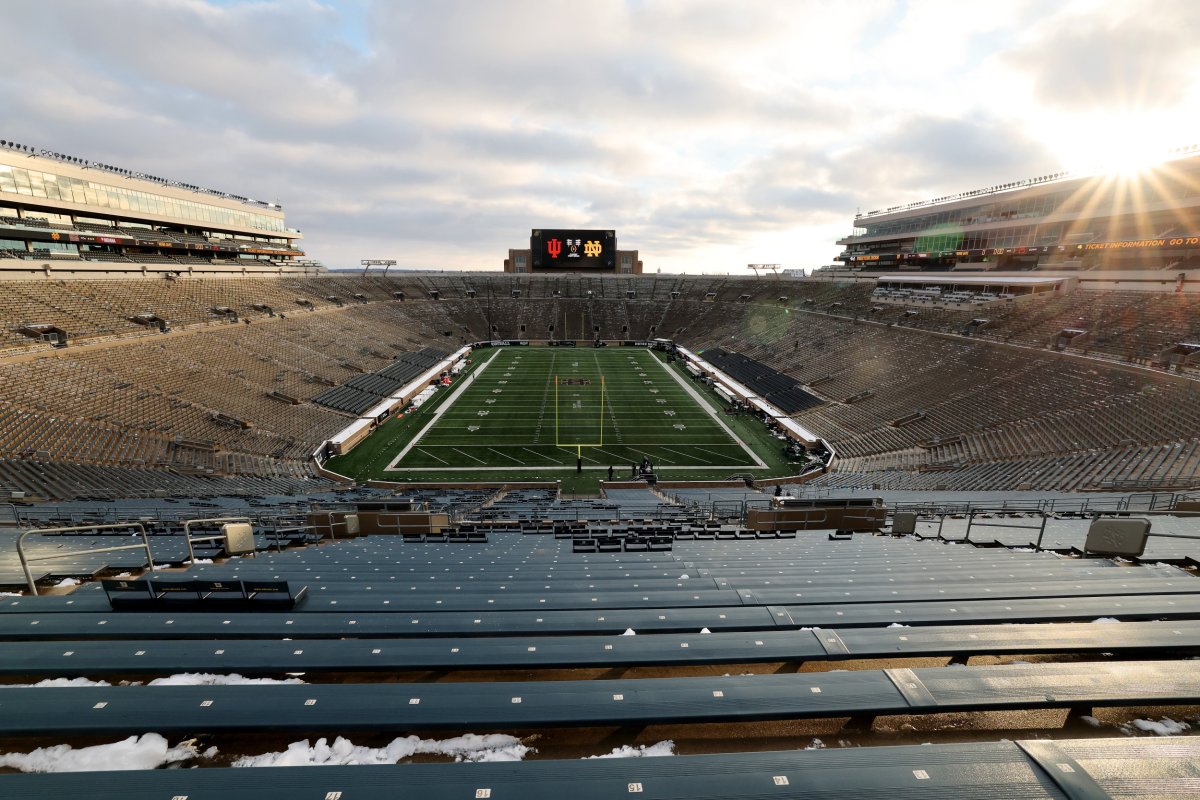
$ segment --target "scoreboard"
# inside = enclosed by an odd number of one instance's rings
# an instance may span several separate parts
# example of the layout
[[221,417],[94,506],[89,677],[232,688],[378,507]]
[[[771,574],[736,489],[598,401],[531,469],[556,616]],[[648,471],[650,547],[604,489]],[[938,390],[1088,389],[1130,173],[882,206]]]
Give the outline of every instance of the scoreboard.
[[579,270],[616,270],[616,238],[614,230],[594,230],[534,229],[531,234],[531,265],[534,270],[566,271]]

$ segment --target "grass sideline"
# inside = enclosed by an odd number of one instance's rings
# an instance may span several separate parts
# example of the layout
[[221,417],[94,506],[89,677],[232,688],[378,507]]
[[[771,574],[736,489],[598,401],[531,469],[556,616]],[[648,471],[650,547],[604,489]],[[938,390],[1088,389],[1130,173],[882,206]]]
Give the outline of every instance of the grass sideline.
[[[781,444],[755,418],[718,414],[724,426],[715,421],[711,412],[723,409],[722,401],[675,364],[667,364],[661,353],[634,347],[589,348],[506,347],[474,351],[472,367],[413,414],[388,420],[350,454],[330,460],[328,468],[352,478],[400,481],[562,480],[564,491],[591,493],[611,464],[616,479],[629,476],[631,464],[649,458],[661,478],[705,480],[746,473],[764,477],[796,472],[783,456]],[[582,452],[584,473],[575,474],[576,453]],[[702,407],[681,381],[701,398]],[[449,397],[462,390],[449,406]]]

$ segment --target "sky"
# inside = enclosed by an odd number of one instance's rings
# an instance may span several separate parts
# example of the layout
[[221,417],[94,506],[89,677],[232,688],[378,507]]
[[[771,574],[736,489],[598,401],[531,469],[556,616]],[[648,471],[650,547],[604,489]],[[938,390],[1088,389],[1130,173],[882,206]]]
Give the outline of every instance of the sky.
[[809,269],[832,263],[856,213],[1064,170],[1088,172],[1125,165],[1200,139],[1200,4],[1190,0],[782,0],[774,2],[715,0],[258,0],[45,0],[5,4],[0,63],[0,138],[284,205],[289,226],[303,230],[305,251],[331,268],[354,267],[363,258],[395,259],[402,268],[500,269],[509,248],[527,247],[530,228],[612,228],[622,249],[638,249],[647,272],[745,272],[748,262]]

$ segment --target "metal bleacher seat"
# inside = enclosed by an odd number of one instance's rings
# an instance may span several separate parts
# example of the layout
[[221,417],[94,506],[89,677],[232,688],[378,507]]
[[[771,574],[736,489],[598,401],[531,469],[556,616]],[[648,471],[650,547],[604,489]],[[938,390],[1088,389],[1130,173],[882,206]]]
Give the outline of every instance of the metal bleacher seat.
[[[1073,714],[1135,714],[1143,707],[1186,707],[1200,703],[1200,675],[1187,657],[1200,654],[1200,581],[1181,569],[869,535],[834,544],[820,536],[742,540],[735,526],[700,528],[627,520],[561,527],[571,538],[527,535],[521,527],[459,526],[443,544],[414,546],[399,536],[366,536],[186,568],[181,574],[150,573],[144,592],[176,582],[197,598],[188,614],[170,604],[115,611],[98,585],[55,596],[0,598],[0,674],[13,683],[74,676],[109,680],[187,672],[275,677],[304,672],[309,684],[19,687],[3,689],[0,723],[9,742],[94,740],[98,732],[117,737],[155,731],[172,738],[203,731],[225,754],[230,742],[299,740],[315,732],[354,738],[447,731],[449,735],[519,730],[545,736],[545,754],[553,758],[559,729],[777,722],[829,727],[858,744],[879,745],[890,733],[883,719],[872,742],[871,717],[897,715],[934,726],[940,714],[1055,709]],[[1088,797],[1080,785],[1119,787],[1110,768],[1118,750],[1095,738],[1077,741],[1056,739],[935,744],[925,747],[849,747],[809,751],[747,752],[650,760],[539,760],[507,765],[423,764],[307,770],[304,784],[292,769],[227,771],[213,767],[127,772],[120,776],[1,775],[0,796],[65,796],[72,792],[136,800],[213,794],[237,800],[274,795],[427,798],[472,796],[548,798],[568,786],[583,800],[637,795],[662,798],[807,796]],[[1199,748],[1189,739],[1170,744],[1123,738],[1125,769],[1137,769],[1146,786],[1188,787]],[[260,593],[269,586],[307,586],[307,598],[294,608],[224,607],[214,601],[222,590]],[[965,666],[911,666],[893,659],[985,657]],[[989,663],[1036,653],[1052,663]],[[581,670],[566,680],[536,670]],[[640,666],[669,677],[633,677]],[[453,673],[445,682],[408,676]],[[1089,624],[1110,615],[1121,625]],[[712,539],[679,538],[704,530]]]
[[[1200,702],[1200,672],[1182,667],[1188,662],[1154,661],[1116,663],[1013,664],[998,666],[869,670],[749,676],[529,682],[187,686],[105,686],[80,688],[8,688],[0,705],[0,726],[8,736],[43,736],[99,729],[112,733],[189,733],[195,730],[237,732],[326,729],[390,731],[472,727],[522,728],[573,725],[631,725],[699,723],[959,712],[975,710],[1063,708],[1090,713],[1093,706],[1192,705]],[[214,714],[210,707],[238,709],[236,714]]]
[[0,651],[0,675],[63,676],[117,676],[127,672],[134,652],[140,669],[274,674],[283,665],[295,670],[337,669],[347,671],[442,669],[533,669],[563,666],[633,666],[830,661],[877,658],[946,656],[961,660],[980,655],[1055,653],[1090,653],[1186,655],[1200,653],[1200,620],[1179,620],[1167,622],[1128,622],[1118,626],[1065,623],[995,625],[921,626],[910,628],[824,628],[812,630],[715,631],[709,634],[671,633],[631,637],[615,635],[464,637],[375,637],[368,639],[308,638],[298,654],[294,641],[244,638],[180,638],[150,641],[130,639],[76,641],[67,655],[58,641],[6,641]]
[[1126,788],[1132,775],[1142,796],[1179,796],[1197,786],[1192,765],[1200,758],[1200,739],[1182,740],[1079,739],[984,742],[680,756],[672,759],[540,760],[517,763],[372,765],[275,767],[267,769],[184,769],[7,775],[3,779],[19,797],[119,797],[125,800],[154,800],[217,795],[228,800],[260,800],[266,797],[352,798],[356,800],[454,800],[473,798],[548,800],[569,796],[585,800],[607,800],[632,794],[651,800],[680,800],[699,797],[866,797],[912,800],[931,797],[1105,798],[1129,795]]

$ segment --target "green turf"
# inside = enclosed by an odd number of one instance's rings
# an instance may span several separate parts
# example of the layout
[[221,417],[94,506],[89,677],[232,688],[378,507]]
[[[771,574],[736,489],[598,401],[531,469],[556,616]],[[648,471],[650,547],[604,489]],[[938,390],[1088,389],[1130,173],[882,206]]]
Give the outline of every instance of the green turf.
[[[721,414],[720,419],[768,465],[761,469],[712,417],[709,411],[723,408],[723,402],[701,383],[694,380],[677,364],[667,364],[662,354],[639,348],[589,348],[507,347],[475,350],[471,370],[415,412],[386,422],[350,454],[329,461],[329,469],[356,478],[408,481],[561,480],[564,492],[590,493],[611,464],[617,479],[629,476],[631,464],[647,456],[660,476],[666,479],[720,479],[734,474],[775,475],[794,474],[798,467],[781,456],[781,445],[756,418]],[[385,469],[418,434],[422,437],[393,469]],[[581,448],[585,472],[575,473],[576,444],[598,445]],[[704,398],[702,408],[669,372]],[[451,401],[452,394],[466,383],[467,388]]]
[[490,467],[518,472],[575,465],[577,455],[582,455],[584,466],[615,466],[623,471],[646,458],[660,468],[755,468],[755,460],[686,392],[649,350],[637,348],[507,348],[477,352],[479,363],[463,393],[446,406],[438,419],[390,469],[395,470],[477,470]]

